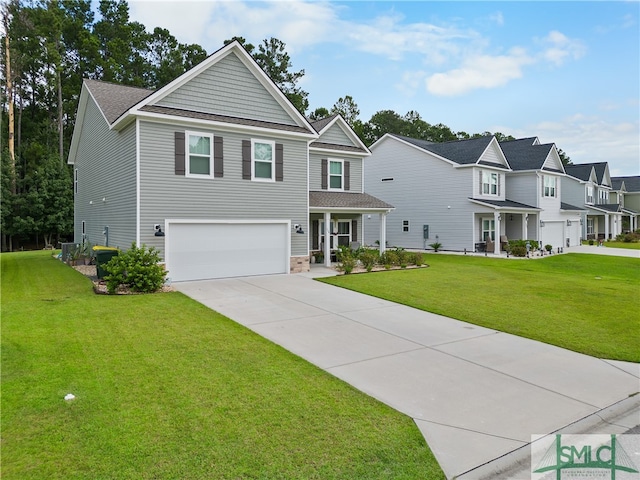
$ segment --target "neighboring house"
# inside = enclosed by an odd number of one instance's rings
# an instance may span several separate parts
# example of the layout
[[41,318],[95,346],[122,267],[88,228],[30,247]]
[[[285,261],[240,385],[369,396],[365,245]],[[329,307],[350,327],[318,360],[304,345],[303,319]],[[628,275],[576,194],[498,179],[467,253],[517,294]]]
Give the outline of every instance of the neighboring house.
[[612,190],[611,192],[614,196],[614,201],[620,205],[622,214],[622,232],[625,233],[639,229],[638,218],[640,214],[640,176],[624,176],[622,177],[611,177],[612,185]]
[[[303,271],[309,269],[310,231],[310,210],[337,220],[350,219],[349,241],[356,241],[361,231],[360,216],[365,212],[387,213],[391,206],[362,195],[362,160],[369,152],[340,118],[332,118],[318,131],[301,115],[238,42],[232,42],[157,92],[91,80],[83,83],[68,162],[74,165],[75,240],[127,248],[134,242],[158,248],[173,281]],[[322,190],[320,172],[310,176],[310,168],[320,171],[324,157],[342,161],[342,190],[332,189],[330,198],[317,198],[309,192],[311,182]],[[352,195],[364,203],[349,204],[339,193]],[[337,177],[331,176],[329,184],[336,187]],[[343,241],[337,231],[337,243]]]
[[[532,137],[512,141],[500,142],[500,146],[506,157],[512,170],[507,176],[506,185],[506,195],[509,199],[540,208],[538,240],[544,245],[551,245],[555,248],[566,246],[576,246],[581,244],[581,219],[584,212],[583,208],[562,202],[562,178],[565,174],[564,167],[554,144],[540,144],[538,138]],[[507,232],[514,229],[509,228],[509,222],[518,220],[518,216],[513,218],[508,215]]]
[[[331,259],[330,251],[341,245],[354,247],[363,244],[363,216],[375,215],[380,219],[378,232],[379,238],[385,238],[385,217],[392,210],[392,206],[364,192],[364,168],[365,158],[370,156],[370,152],[341,116],[335,115],[311,124],[320,136],[309,145],[309,205],[311,232],[310,244],[312,250],[324,251],[325,265],[330,265]],[[380,244],[383,251],[385,242]]]
[[[440,243],[445,250],[472,251],[484,250],[488,246],[493,253],[499,253],[504,239],[523,239],[538,240],[540,233],[540,220],[541,208],[536,205],[538,186],[532,183],[531,204],[509,197],[508,182],[512,169],[497,140],[492,136],[442,143],[435,143],[387,133],[370,147],[372,154],[368,160],[365,172],[365,191],[393,205],[396,209],[389,214],[386,223],[388,244],[400,247],[426,249],[431,243]],[[378,238],[379,218],[365,219],[365,240],[370,243]],[[553,155],[549,154],[549,163],[543,162],[543,166],[562,171]],[[549,171],[555,177],[558,172]]]
[[585,211],[582,217],[583,224],[582,239],[596,239],[600,240],[613,238],[622,231],[622,210],[619,203],[614,203],[610,198],[612,183],[607,162],[596,162],[598,163],[578,164],[565,166],[565,171],[567,175],[562,178],[562,201],[572,205],[578,205],[583,207]]

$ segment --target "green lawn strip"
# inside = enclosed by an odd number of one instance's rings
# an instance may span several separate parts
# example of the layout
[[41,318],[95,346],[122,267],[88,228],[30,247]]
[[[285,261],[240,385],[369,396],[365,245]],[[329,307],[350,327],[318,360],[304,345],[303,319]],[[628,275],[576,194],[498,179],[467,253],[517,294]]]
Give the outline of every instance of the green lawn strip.
[[640,362],[640,328],[638,324],[638,310],[640,282],[640,259],[582,254],[557,255],[535,260],[500,259],[470,256],[433,254],[425,257],[430,268],[351,275],[327,278],[322,281],[435,313],[547,343],[602,358]]
[[[414,422],[408,418],[221,315],[206,308],[179,293],[123,296],[101,296],[93,294],[89,280],[45,253],[2,254],[2,479],[47,479],[248,478],[254,479],[445,478]],[[70,392],[78,398],[68,403],[62,398]]]
[[[640,242],[625,242],[607,241],[602,245],[606,248],[622,248],[636,250],[640,250]],[[589,245],[588,241],[583,241],[581,245]],[[597,246],[597,242],[593,245]]]

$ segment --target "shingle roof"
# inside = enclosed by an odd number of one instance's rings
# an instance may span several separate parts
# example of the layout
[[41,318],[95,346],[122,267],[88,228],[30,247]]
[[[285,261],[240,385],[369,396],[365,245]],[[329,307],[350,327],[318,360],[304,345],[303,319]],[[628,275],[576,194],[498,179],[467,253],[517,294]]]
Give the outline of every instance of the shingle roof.
[[578,207],[572,205],[567,203],[561,202],[561,210],[577,211],[584,210],[584,208]]
[[312,148],[330,149],[331,150],[347,151],[359,153],[368,153],[367,151],[359,147],[353,146],[334,144],[327,143],[321,142],[312,142],[309,146]]
[[483,203],[494,206],[504,208],[530,209],[537,210],[541,210],[539,208],[518,202],[513,201],[509,200],[494,200],[486,199],[468,198],[475,202]]
[[476,163],[494,137],[490,136],[479,137],[470,139],[438,143],[415,139],[395,134],[391,135],[414,145],[422,149],[433,153],[459,164],[472,164]]
[[146,105],[140,109],[140,111],[163,114],[195,119],[221,122],[242,125],[259,127],[294,132],[307,133],[311,132],[307,128],[291,125],[262,121],[222,115],[205,113],[168,107]]
[[577,164],[573,165],[565,165],[565,172],[569,175],[584,181],[588,181],[592,170],[593,166],[592,164]]
[[395,207],[377,198],[365,193],[345,192],[311,191],[309,194],[309,204],[310,208],[352,208],[356,210],[361,209],[376,209],[387,210]]
[[326,127],[338,114],[335,114],[328,117],[315,121],[311,121],[310,119],[309,121],[313,127],[318,133]]
[[111,124],[130,108],[155,92],[142,88],[114,84],[97,80],[85,79],[84,82],[93,97],[109,123]]
[[534,138],[529,139],[521,139],[513,141],[500,142],[500,146],[510,165],[513,170],[541,170],[554,144],[537,145],[533,145]]
[[620,208],[621,208],[619,204],[599,204],[595,205],[591,205],[587,207],[592,208],[598,210],[602,210],[610,212],[620,212]]
[[624,181],[627,192],[640,192],[640,176],[624,176],[620,177],[612,177],[611,179],[613,184],[613,188],[617,190],[620,186],[621,182]]
[[607,166],[607,162],[595,162],[593,163],[579,164],[573,165],[569,165],[565,166],[566,173],[577,178],[581,180],[588,181],[591,170],[591,168],[594,168],[598,184],[603,185],[604,175]]

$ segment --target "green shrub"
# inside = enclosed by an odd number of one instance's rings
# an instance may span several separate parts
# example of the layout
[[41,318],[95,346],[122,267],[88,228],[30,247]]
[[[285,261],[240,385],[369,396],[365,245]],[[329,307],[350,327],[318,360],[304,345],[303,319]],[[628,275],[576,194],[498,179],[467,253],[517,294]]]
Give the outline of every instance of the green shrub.
[[363,266],[367,272],[371,272],[372,268],[378,261],[380,257],[378,250],[372,249],[363,249],[359,255],[359,259]]
[[158,290],[163,286],[167,273],[160,263],[159,251],[154,247],[148,248],[143,244],[139,249],[134,242],[129,250],[112,258],[104,267],[108,274],[105,278],[108,292],[111,294],[115,293],[120,285],[128,286],[133,292],[148,293],[152,293]]
[[526,248],[525,246],[519,245],[514,245],[516,246],[511,246],[511,252],[510,252],[513,256],[520,257],[525,257],[527,253]]
[[631,232],[617,235],[616,237],[616,241],[620,242],[629,243],[635,243],[640,241],[640,232],[639,234],[637,230],[636,232]]
[[524,239],[526,240],[509,240],[508,244],[511,249],[515,248],[513,247],[521,246],[526,248],[526,243],[528,242],[530,246],[530,250],[532,251],[540,249],[539,248],[539,242],[535,240],[528,240]]
[[589,239],[588,242],[589,245],[592,246],[594,245],[594,241],[593,239]]
[[422,266],[424,263],[424,256],[422,252],[413,252],[410,257],[409,263],[413,264],[417,266]]
[[545,246],[545,250],[549,252],[553,249],[553,246],[550,244],[546,244]]
[[352,251],[351,247],[344,245],[340,245],[336,254],[336,258],[340,264],[339,269],[341,270],[346,274],[350,274],[353,270],[357,263],[356,252]]
[[386,267],[387,269],[394,265],[399,265],[399,260],[397,251],[391,250],[385,250],[380,256],[380,263]]

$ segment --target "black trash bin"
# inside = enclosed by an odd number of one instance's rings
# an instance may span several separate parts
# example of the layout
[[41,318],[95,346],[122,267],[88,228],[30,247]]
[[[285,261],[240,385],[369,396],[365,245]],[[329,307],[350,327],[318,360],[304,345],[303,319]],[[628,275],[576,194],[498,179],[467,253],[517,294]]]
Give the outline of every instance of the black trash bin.
[[104,267],[113,257],[118,255],[120,251],[116,248],[108,247],[95,247],[93,248],[96,264],[96,270],[98,279],[103,279],[108,273]]

